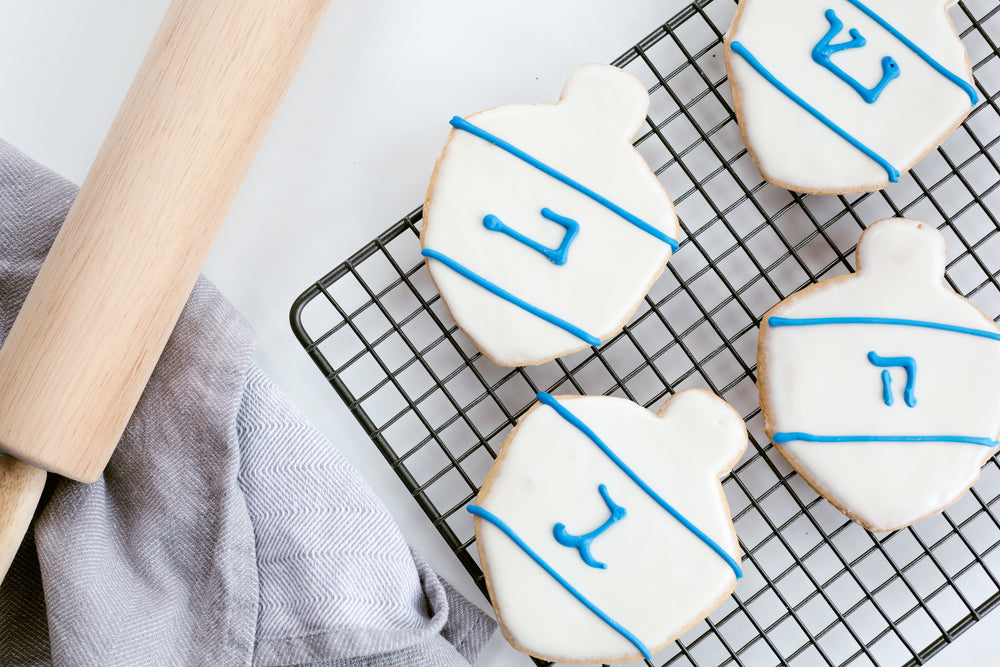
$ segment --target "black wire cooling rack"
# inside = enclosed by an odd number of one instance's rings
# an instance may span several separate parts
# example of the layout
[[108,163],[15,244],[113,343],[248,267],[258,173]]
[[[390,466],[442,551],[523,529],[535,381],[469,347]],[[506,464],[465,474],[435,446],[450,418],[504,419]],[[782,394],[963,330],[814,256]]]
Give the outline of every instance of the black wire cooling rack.
[[995,0],[963,0],[950,13],[970,55],[982,101],[958,130],[897,183],[880,192],[849,196],[802,196],[765,184],[745,148],[735,119],[723,62],[722,39],[734,9],[732,2],[703,0],[690,5],[614,61],[641,79],[650,91],[652,108],[636,145],[674,199],[684,232],[682,246],[624,331],[600,347],[532,368],[501,368],[483,357],[450,319],[419,254],[420,209],[408,215],[305,291],[292,306],[291,323],[302,344],[485,594],[468,505],[473,500],[507,434],[538,392],[621,395],[656,410],[671,393],[690,387],[705,387],[722,396],[746,418],[751,445],[724,485],[743,552],[744,575],[733,597],[647,665],[920,665],[1000,603],[1000,464],[992,458],[974,488],[946,511],[893,534],[872,534],[846,519],[793,472],[764,435],[755,386],[755,357],[759,319],[774,304],[805,286],[852,270],[855,245],[864,227],[884,217],[907,216],[938,225],[948,242],[948,283],[990,316],[1000,320],[1000,222],[992,211],[1000,211],[1000,53],[992,35],[1000,35],[1000,9]]

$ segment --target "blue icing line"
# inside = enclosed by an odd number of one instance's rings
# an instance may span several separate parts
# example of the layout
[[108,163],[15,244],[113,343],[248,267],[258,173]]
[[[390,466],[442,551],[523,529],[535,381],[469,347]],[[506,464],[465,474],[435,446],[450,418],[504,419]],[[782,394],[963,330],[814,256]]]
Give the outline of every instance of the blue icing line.
[[499,529],[520,548],[527,555],[568,592],[609,626],[634,645],[647,660],[651,660],[652,656],[643,642],[617,622],[582,594],[533,550],[504,522],[495,515],[485,509],[475,505],[467,505],[468,512],[487,521]]
[[739,55],[766,80],[792,101],[798,105],[839,136],[885,169],[891,182],[899,182],[899,171],[884,158],[850,134],[790,89],[761,64],[739,41],[732,41],[730,45],[731,50]]
[[570,245],[579,233],[580,227],[579,223],[572,219],[555,213],[548,208],[541,208],[541,215],[545,218],[564,228],[566,232],[560,245],[555,249],[549,248],[511,228],[504,223],[495,215],[489,214],[484,217],[483,224],[487,229],[505,234],[538,252],[557,265],[562,266],[567,262]]
[[952,332],[986,338],[1000,341],[1000,333],[965,327],[928,321],[892,318],[872,317],[827,317],[805,318],[785,318],[771,316],[768,320],[768,325],[772,327],[795,326],[809,326],[847,324],[868,324],[905,326],[925,328]]
[[584,434],[618,467],[635,483],[666,511],[720,556],[733,570],[737,578],[742,578],[742,571],[735,559],[719,545],[668,503],[636,473],[591,429],[587,425],[549,394],[545,392],[538,392],[537,397],[538,401],[552,408],[564,419]]
[[867,88],[832,62],[832,55],[841,51],[863,47],[866,43],[865,38],[855,29],[851,29],[849,33],[852,39],[836,44],[832,44],[832,40],[840,33],[844,26],[843,22],[837,17],[834,9],[827,9],[825,16],[830,24],[830,28],[826,34],[816,45],[812,51],[812,59],[849,85],[859,94],[866,103],[873,104],[879,97],[889,82],[899,77],[900,73],[899,66],[891,56],[884,57],[881,62],[883,74],[877,85],[871,88]]
[[881,373],[881,377],[883,388],[883,401],[886,406],[892,406],[894,403],[894,399],[891,390],[891,373],[887,370],[883,370]]
[[594,191],[500,138],[474,125],[465,119],[456,116],[451,119],[450,123],[454,128],[468,132],[498,147],[548,175],[565,184],[590,198],[616,214],[636,227],[669,245],[673,252],[677,252],[679,245],[677,241],[660,230],[617,205]]
[[872,442],[947,442],[979,445],[989,447],[996,447],[1000,442],[985,437],[943,435],[835,435],[829,436],[800,432],[779,432],[774,434],[772,441],[779,444],[795,441],[801,441],[823,443]]
[[972,105],[978,104],[978,96],[976,90],[965,80],[949,70],[905,36],[883,18],[868,7],[859,0],[846,0],[851,4],[864,13],[906,46],[940,74],[959,87],[969,95]]
[[562,329],[593,346],[598,346],[602,343],[599,338],[562,319],[555,315],[523,300],[462,265],[453,259],[433,249],[423,249],[421,255],[439,261],[460,275],[506,301]]
[[607,569],[607,565],[594,559],[591,553],[590,548],[595,538],[602,534],[615,523],[625,517],[626,513],[625,508],[616,504],[611,498],[606,486],[600,483],[598,490],[604,501],[610,513],[609,518],[598,528],[586,534],[577,536],[569,534],[564,523],[559,522],[553,528],[553,536],[561,545],[578,549],[581,559],[589,566],[600,569]]
[[[908,407],[914,408],[917,403],[915,396],[916,360],[912,357],[882,357],[873,351],[870,351],[867,357],[871,364],[882,368],[901,367],[906,371],[907,381],[904,390],[904,401]],[[882,371],[883,388],[886,405],[892,406],[892,399],[890,386],[891,382],[891,377],[888,370]]]

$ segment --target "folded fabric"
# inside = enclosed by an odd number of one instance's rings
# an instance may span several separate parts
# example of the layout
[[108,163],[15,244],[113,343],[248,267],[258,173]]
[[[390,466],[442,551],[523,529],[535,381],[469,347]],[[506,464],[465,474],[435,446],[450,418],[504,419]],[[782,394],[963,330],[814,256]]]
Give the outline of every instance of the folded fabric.
[[[383,505],[339,452],[304,419],[252,361],[253,335],[247,323],[207,280],[199,279],[118,447],[100,480],[88,486],[51,476],[39,513],[0,590],[0,665],[213,665],[448,666],[472,663],[496,628],[494,621],[441,580],[407,545]],[[5,337],[75,195],[75,187],[0,141],[0,339]]]

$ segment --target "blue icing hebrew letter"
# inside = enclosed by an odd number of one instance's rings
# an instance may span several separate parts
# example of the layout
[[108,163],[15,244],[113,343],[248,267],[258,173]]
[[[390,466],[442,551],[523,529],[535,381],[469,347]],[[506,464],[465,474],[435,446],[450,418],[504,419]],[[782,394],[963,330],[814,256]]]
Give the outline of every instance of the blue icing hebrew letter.
[[[894,367],[899,367],[905,370],[907,378],[903,393],[904,401],[908,407],[914,408],[917,402],[915,396],[916,362],[913,357],[881,357],[875,351],[870,351],[866,358],[875,366],[886,369]],[[887,370],[883,370],[881,376],[883,388],[883,401],[888,406],[893,405],[893,398],[891,390],[891,373]]]
[[881,376],[883,391],[883,400],[886,406],[891,406],[894,404],[894,400],[891,389],[891,373],[887,369],[882,371]]
[[832,55],[845,50],[861,48],[866,44],[865,38],[855,29],[850,29],[849,34],[852,39],[832,45],[832,41],[842,30],[845,24],[836,16],[834,9],[828,9],[824,14],[830,25],[829,30],[813,49],[812,54],[813,60],[831,72],[854,89],[868,105],[876,102],[888,83],[900,75],[899,66],[891,56],[886,56],[881,60],[882,76],[879,82],[873,87],[869,88],[864,86],[858,81],[832,62]]
[[605,484],[600,484],[598,489],[610,513],[609,518],[600,526],[596,529],[583,535],[576,536],[568,533],[563,523],[557,523],[553,529],[553,534],[557,542],[565,546],[578,549],[580,555],[583,561],[588,565],[595,568],[606,569],[607,565],[594,559],[590,551],[592,541],[625,516],[626,512],[625,508],[618,505],[612,500]]
[[509,227],[496,216],[491,214],[485,216],[483,220],[484,227],[489,230],[502,233],[538,252],[555,264],[561,266],[567,262],[569,249],[571,244],[579,232],[581,226],[575,220],[555,213],[548,208],[543,208],[540,215],[567,230],[558,248],[549,248]]

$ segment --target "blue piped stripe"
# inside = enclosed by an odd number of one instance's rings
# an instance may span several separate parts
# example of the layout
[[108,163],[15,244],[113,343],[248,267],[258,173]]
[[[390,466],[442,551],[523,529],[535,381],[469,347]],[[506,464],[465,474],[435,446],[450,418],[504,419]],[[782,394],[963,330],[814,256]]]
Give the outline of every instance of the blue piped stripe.
[[495,515],[485,509],[475,505],[467,505],[467,511],[487,521],[499,529],[510,539],[527,555],[566,590],[604,622],[636,647],[647,660],[652,660],[651,654],[643,642],[598,607],[574,587],[521,539],[509,526]]
[[507,142],[460,117],[456,116],[451,119],[450,123],[454,128],[465,131],[483,139],[590,198],[638,228],[670,246],[673,252],[677,252],[679,245],[677,241],[660,230],[629,212],[587,187]]
[[889,161],[861,142],[790,89],[778,79],[753,56],[740,41],[732,41],[730,45],[731,50],[739,55],[766,80],[787,97],[813,116],[831,130],[858,150],[885,169],[891,182],[898,182],[900,173]]
[[965,327],[929,321],[893,318],[871,317],[835,317],[793,318],[771,317],[767,319],[770,327],[811,326],[849,324],[867,324],[918,327],[946,331],[996,340],[1000,341],[1000,333]]
[[859,0],[846,0],[881,26],[943,76],[959,87],[969,95],[972,105],[978,104],[978,96],[976,90],[965,80],[949,70],[905,36],[883,18],[868,7]]
[[512,304],[562,329],[593,346],[599,346],[601,342],[600,338],[591,334],[553,314],[529,303],[512,294],[449,257],[433,249],[422,249],[422,255],[440,262],[462,276]]
[[591,429],[581,420],[549,394],[545,392],[538,392],[537,399],[542,403],[554,409],[560,416],[587,436],[618,467],[635,483],[666,511],[720,556],[733,570],[737,578],[741,578],[743,574],[739,565],[732,556],[713,540],[668,503],[636,473]]
[[801,432],[779,432],[774,434],[772,441],[779,444],[795,441],[826,443],[873,442],[947,442],[979,445],[989,447],[996,447],[1000,442],[989,438],[966,436],[942,435],[839,435],[827,436]]

